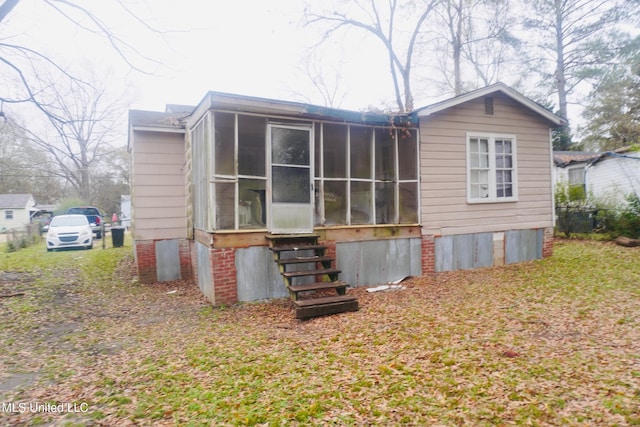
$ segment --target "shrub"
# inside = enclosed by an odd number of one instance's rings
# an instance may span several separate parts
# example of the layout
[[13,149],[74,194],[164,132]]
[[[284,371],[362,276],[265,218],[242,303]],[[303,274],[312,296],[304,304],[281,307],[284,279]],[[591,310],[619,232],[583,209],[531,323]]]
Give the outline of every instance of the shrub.
[[616,234],[632,238],[640,238],[640,199],[636,194],[631,194],[626,198],[628,203],[626,207],[619,217],[614,227]]

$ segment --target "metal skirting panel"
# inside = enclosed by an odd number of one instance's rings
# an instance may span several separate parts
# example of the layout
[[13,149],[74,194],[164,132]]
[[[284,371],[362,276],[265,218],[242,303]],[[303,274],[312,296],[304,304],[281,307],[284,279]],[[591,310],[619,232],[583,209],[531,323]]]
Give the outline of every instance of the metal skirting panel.
[[181,273],[179,249],[179,245],[180,241],[175,239],[169,240],[161,240],[155,242],[156,266],[157,281],[168,281],[181,279]]
[[542,258],[544,231],[542,228],[535,230],[513,230],[505,232],[505,253],[506,263],[508,264],[537,259]]
[[421,239],[410,238],[400,239],[336,243],[337,267],[341,270],[340,279],[352,286],[371,285],[390,282],[408,276],[419,276],[421,272]]
[[237,293],[239,301],[251,301],[275,298],[280,298],[288,296],[288,292],[286,288],[282,277],[274,260],[272,252],[266,247],[258,246],[259,247],[239,248],[236,251],[235,259],[237,275]]
[[484,267],[493,265],[493,233],[477,233],[473,234],[467,234],[437,237],[435,243],[435,267],[436,271],[449,271]]
[[202,292],[211,303],[215,305],[215,295],[212,278],[212,273],[209,247],[195,240],[197,263],[197,272],[198,286]]

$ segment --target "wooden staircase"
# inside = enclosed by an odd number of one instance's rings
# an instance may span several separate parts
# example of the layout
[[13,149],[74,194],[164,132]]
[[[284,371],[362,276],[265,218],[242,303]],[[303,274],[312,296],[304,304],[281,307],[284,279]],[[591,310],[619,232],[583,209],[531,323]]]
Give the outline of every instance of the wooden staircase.
[[318,235],[271,235],[266,237],[269,242],[269,246],[294,303],[296,307],[296,318],[301,319],[358,310],[358,302],[356,297],[346,295],[347,284],[337,279],[341,271],[333,267],[335,259],[325,254],[328,247],[318,244]]

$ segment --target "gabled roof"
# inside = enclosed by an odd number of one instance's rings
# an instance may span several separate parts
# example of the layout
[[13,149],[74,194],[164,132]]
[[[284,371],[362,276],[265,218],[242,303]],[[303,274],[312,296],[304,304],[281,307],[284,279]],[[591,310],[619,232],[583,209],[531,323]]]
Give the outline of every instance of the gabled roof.
[[0,194],[0,209],[25,209],[27,204],[32,198],[32,194]]
[[541,116],[556,126],[562,126],[567,124],[567,121],[550,111],[544,107],[516,91],[503,83],[495,83],[495,84],[466,93],[413,111],[420,117],[424,117],[467,102],[472,100],[499,92],[505,95]]

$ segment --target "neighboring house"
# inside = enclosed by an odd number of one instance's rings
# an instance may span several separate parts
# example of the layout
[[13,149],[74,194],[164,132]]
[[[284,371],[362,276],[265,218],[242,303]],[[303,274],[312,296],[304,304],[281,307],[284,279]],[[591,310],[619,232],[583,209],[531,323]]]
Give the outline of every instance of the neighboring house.
[[564,151],[560,152],[554,152],[554,183],[562,182],[583,187],[588,195],[598,200],[612,204],[625,206],[627,195],[634,194],[640,196],[640,153],[627,146],[616,150],[602,153]]
[[36,211],[34,197],[30,194],[0,194],[0,231],[22,227],[30,223],[31,214]]
[[285,296],[287,292],[267,244],[269,236],[296,233],[314,233],[336,258],[342,280],[353,286],[383,283],[407,276],[450,270],[507,264],[551,255],[554,226],[550,129],[564,124],[564,120],[503,84],[497,84],[405,114],[381,114],[347,111],[297,103],[211,92],[194,108],[169,105],[165,113],[131,110],[129,145],[132,161],[132,228],[137,266],[141,282],[195,278],[204,294],[214,305]]

